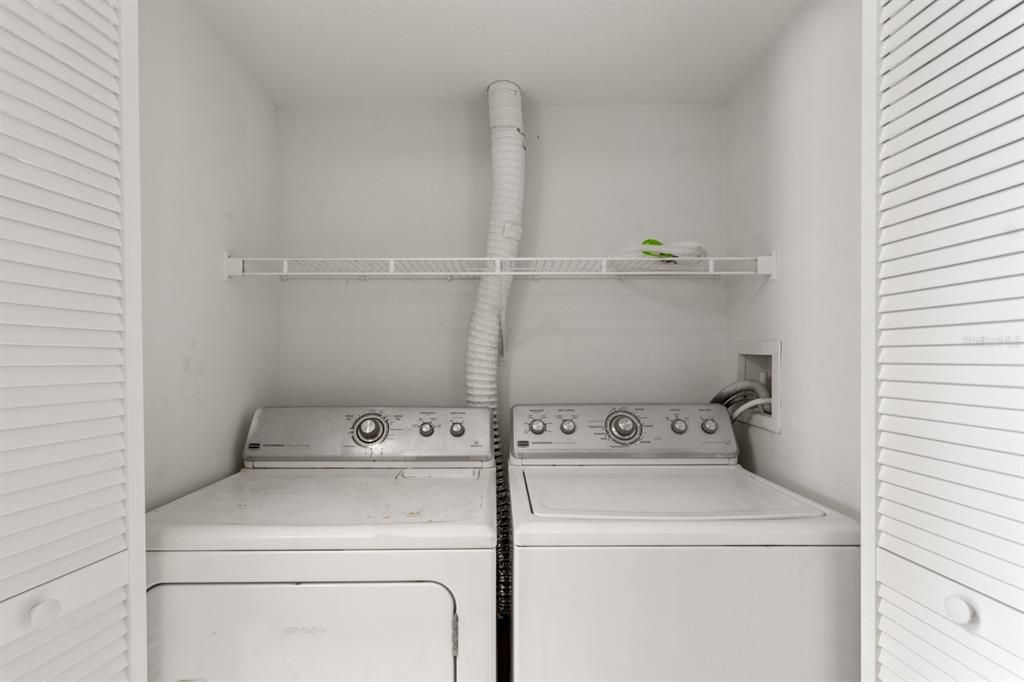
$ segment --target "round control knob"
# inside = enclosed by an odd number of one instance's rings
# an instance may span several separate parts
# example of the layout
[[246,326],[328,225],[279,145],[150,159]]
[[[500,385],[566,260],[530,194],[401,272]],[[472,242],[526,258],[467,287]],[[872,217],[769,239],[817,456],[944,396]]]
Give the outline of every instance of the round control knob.
[[465,427],[463,423],[457,422],[452,422],[450,429],[450,434],[454,437],[462,437],[465,433]]
[[535,419],[530,422],[529,426],[529,430],[535,435],[539,435],[543,434],[546,430],[546,425],[541,419]]
[[682,434],[686,433],[688,427],[686,421],[682,419],[676,419],[671,422],[670,427],[673,432],[677,434]]
[[636,429],[636,425],[634,421],[628,417],[624,416],[613,421],[612,425],[612,429],[615,434],[621,438],[628,438],[633,435]]
[[630,412],[620,411],[610,414],[605,423],[605,429],[609,438],[620,444],[627,445],[636,442],[641,437],[641,425],[638,418]]
[[713,419],[709,418],[703,420],[701,424],[701,428],[705,433],[710,435],[716,433],[718,429],[718,423]]
[[561,422],[560,429],[564,434],[569,435],[573,434],[576,430],[576,425],[575,421],[570,419],[566,419]]
[[420,436],[427,437],[432,436],[435,430],[434,426],[429,422],[424,422],[420,424],[419,429]]
[[365,415],[357,420],[354,429],[355,438],[360,444],[369,445],[379,442],[385,438],[387,429],[386,424],[380,416],[374,415]]

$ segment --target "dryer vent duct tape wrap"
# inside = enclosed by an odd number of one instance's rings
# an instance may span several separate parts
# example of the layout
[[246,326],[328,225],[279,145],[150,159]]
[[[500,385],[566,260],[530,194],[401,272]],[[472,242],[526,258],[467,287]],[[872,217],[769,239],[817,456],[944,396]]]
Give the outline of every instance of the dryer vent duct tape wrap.
[[[494,427],[494,444],[497,469],[497,612],[500,619],[507,619],[511,603],[510,513],[505,459],[497,423],[496,412],[498,405],[498,368],[504,311],[511,285],[510,277],[482,277],[479,283],[467,341],[466,374],[466,397],[468,405],[491,408]],[[521,90],[518,85],[509,81],[496,81],[487,88],[489,110],[492,174],[490,214],[485,256],[489,258],[517,257],[522,228],[525,174],[525,138]]]

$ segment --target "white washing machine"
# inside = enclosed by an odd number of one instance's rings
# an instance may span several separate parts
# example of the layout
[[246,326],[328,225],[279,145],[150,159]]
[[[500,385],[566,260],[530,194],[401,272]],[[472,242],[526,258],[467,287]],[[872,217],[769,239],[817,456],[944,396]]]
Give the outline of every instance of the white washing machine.
[[728,414],[722,405],[519,405],[512,409],[510,479],[514,542],[513,679],[517,682],[581,681],[594,682],[683,681],[854,680],[859,677],[858,525],[852,520],[742,469]]
[[240,472],[147,514],[150,681],[228,682],[271,680],[390,681],[493,680],[495,675],[495,487],[489,410],[476,408],[262,408],[254,415]]

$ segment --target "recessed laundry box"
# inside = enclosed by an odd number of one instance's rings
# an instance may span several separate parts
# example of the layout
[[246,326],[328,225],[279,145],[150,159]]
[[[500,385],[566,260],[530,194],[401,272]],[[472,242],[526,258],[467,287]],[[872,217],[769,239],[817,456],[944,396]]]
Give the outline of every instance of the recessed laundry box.
[[150,678],[153,682],[189,680],[323,680],[361,682],[492,680],[495,673],[495,505],[489,410],[469,408],[366,408],[263,408],[253,417],[242,471],[148,514],[148,533]]

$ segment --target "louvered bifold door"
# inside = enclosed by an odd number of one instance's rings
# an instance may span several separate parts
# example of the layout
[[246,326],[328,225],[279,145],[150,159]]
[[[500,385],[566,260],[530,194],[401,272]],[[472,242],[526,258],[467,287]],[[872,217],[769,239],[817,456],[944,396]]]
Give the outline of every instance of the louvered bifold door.
[[129,375],[141,368],[129,366],[132,318],[126,304],[126,219],[138,198],[125,196],[138,185],[126,175],[138,172],[131,158],[133,123],[125,121],[126,85],[134,67],[125,70],[125,59],[137,60],[133,6],[127,14],[116,0],[1,0],[0,5],[0,602],[0,679],[108,679],[128,676],[130,564],[127,551],[140,490],[130,488],[132,460],[142,456],[129,446],[127,407],[132,404]]
[[891,0],[881,3],[878,19],[877,310],[877,488],[878,674],[883,680],[1024,679],[1024,205],[1024,4],[1008,0]]

